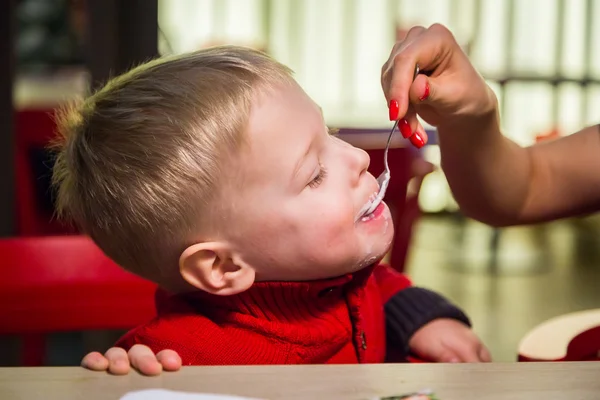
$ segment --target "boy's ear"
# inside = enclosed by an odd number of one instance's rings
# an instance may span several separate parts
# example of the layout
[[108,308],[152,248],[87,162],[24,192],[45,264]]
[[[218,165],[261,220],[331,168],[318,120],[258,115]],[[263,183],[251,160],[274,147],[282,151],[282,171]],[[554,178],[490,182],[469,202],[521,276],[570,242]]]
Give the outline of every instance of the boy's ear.
[[183,278],[190,284],[209,293],[220,295],[231,295],[246,291],[255,281],[255,270],[235,257],[231,249],[226,243],[214,242],[206,243],[198,243],[190,246],[181,254],[179,262],[180,272]]

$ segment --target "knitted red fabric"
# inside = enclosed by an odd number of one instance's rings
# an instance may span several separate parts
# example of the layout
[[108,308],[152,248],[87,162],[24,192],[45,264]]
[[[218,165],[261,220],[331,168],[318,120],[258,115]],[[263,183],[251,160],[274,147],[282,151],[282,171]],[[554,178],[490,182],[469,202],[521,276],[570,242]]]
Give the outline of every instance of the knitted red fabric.
[[127,349],[138,343],[148,345],[155,353],[166,348],[179,352],[184,365],[312,364],[333,363],[379,363],[385,361],[386,349],[384,303],[393,295],[411,284],[407,278],[386,266],[379,265],[365,269],[354,274],[327,280],[308,282],[259,282],[243,293],[232,296],[215,296],[202,292],[183,295],[167,296],[158,303],[158,316],[148,323],[129,332],[116,344]]

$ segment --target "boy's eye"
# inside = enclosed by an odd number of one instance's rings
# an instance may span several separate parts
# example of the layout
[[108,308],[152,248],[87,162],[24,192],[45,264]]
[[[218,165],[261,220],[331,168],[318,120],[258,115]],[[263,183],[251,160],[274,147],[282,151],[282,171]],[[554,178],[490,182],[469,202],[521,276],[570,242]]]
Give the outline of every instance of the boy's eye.
[[308,185],[312,188],[316,188],[322,183],[325,178],[327,174],[327,172],[325,168],[321,165],[318,173],[311,181]]

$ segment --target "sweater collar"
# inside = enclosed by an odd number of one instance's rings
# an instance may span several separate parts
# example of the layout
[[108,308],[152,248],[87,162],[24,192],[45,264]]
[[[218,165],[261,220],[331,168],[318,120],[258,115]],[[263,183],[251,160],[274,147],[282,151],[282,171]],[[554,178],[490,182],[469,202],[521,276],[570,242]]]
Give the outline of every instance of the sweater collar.
[[179,299],[184,300],[194,308],[203,314],[218,310],[239,313],[257,318],[275,321],[296,321],[313,319],[320,314],[327,312],[341,302],[345,302],[347,294],[361,289],[365,285],[373,270],[374,264],[357,272],[329,279],[299,282],[283,282],[275,281],[254,283],[248,290],[238,294],[229,296],[219,296],[200,291],[177,295]]

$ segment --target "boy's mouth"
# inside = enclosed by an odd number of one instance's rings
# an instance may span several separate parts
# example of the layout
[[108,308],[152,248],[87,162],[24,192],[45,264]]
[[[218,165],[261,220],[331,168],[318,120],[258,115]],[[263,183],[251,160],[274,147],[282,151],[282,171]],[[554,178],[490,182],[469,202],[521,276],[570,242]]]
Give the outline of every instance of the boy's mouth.
[[361,221],[365,222],[375,217],[378,212],[382,202],[382,196],[378,196],[379,192],[374,192],[360,210],[356,218],[356,221]]

